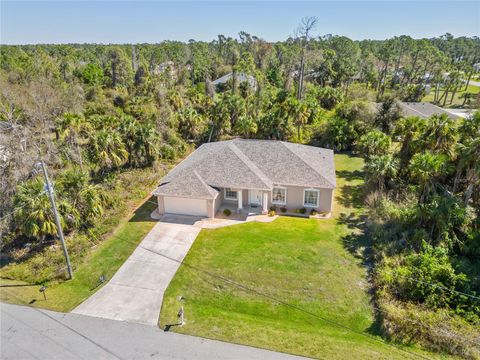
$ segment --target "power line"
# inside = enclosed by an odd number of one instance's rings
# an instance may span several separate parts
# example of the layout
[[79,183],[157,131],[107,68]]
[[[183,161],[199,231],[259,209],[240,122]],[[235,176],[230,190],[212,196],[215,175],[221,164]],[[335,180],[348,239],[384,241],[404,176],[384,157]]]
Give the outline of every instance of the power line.
[[17,212],[18,211],[28,206],[28,204],[23,204],[25,205],[15,208],[14,210],[0,218],[0,221],[2,221],[10,216],[11,216]]
[[[420,358],[429,359],[420,354],[414,353],[399,346],[394,344],[388,343],[371,335],[358,331],[347,326],[321,316],[294,304],[289,303],[285,301],[242,284],[221,275],[214,274],[208,271],[182,261],[176,259],[151,249],[139,245],[140,248],[158,255],[184,266],[188,267],[205,274],[211,277],[220,279],[243,290],[254,293],[283,305],[304,313],[308,315],[319,319],[330,324],[344,329],[383,344],[394,347],[401,351]],[[118,238],[122,240],[124,239]]]
[[[480,341],[477,342],[462,336],[456,333],[448,332],[450,331],[440,328],[435,328],[420,321],[413,319],[408,318],[404,316],[400,316],[402,319],[407,321],[435,331],[439,331],[449,336],[452,336],[463,340],[472,344],[477,347],[480,346]],[[382,313],[385,311],[373,305],[372,306],[373,309]]]
[[[16,298],[22,303],[26,306],[28,306],[36,311],[42,315],[47,317],[53,321],[66,328],[96,346],[108,353],[117,359],[122,360],[124,359],[113,352],[90,338],[88,336],[84,335],[75,329],[54,318],[54,317],[39,309],[35,307],[30,306],[22,299],[13,293],[7,290],[8,293]],[[43,335],[39,330],[33,329],[42,335]],[[15,317],[10,314],[11,317],[15,318]],[[34,329],[27,324],[26,325]],[[18,321],[22,321],[17,319],[16,319]],[[50,338],[49,336],[46,337]]]
[[[431,283],[408,276],[400,273],[396,271],[393,271],[393,273],[403,277],[409,278],[410,280],[425,284],[426,285],[434,287],[443,289],[449,291],[458,295],[463,295],[480,301],[480,297],[470,294],[451,289],[445,287],[437,284]],[[263,238],[267,240],[271,240],[271,239],[265,236],[259,235],[261,234],[256,234],[255,236]]]
[[454,293],[458,295],[463,295],[469,297],[473,299],[480,300],[480,297],[466,293],[448,288],[441,285],[436,284],[427,282],[425,281],[414,278],[407,275],[402,274],[396,271],[394,273],[405,278],[407,278],[418,283],[422,283],[422,284],[445,290]]

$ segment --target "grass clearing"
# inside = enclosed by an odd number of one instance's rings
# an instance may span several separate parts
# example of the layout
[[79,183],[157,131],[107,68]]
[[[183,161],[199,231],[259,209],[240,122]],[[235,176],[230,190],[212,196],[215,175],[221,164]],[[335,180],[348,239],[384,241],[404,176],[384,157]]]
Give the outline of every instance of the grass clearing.
[[[450,104],[451,92],[449,94],[447,100],[446,107],[458,106],[463,104],[464,100],[461,96],[466,92],[474,94],[480,94],[480,87],[471,84],[470,83],[465,92],[465,86],[462,87],[461,91],[458,91],[455,95],[452,104]],[[430,93],[423,98],[422,101],[425,102],[433,102],[434,98],[435,91],[435,87],[433,85],[430,92]],[[444,93],[444,89],[440,88],[440,96]]]
[[[177,313],[180,305],[177,297],[181,295],[185,298],[184,302],[186,325],[182,327],[171,326],[172,331],[318,358],[339,359],[351,358],[354,351],[356,359],[401,359],[417,357],[423,351],[407,347],[407,351],[415,351],[415,355],[384,343],[380,336],[371,305],[365,268],[360,257],[355,254],[362,252],[365,244],[352,241],[351,233],[360,231],[357,220],[363,211],[361,204],[361,187],[363,183],[362,159],[341,154],[335,156],[337,173],[337,187],[334,215],[331,219],[321,220],[281,217],[271,223],[250,223],[212,230],[202,230],[187,256],[184,263],[235,281],[266,295],[270,298],[242,289],[218,277],[212,276],[187,266],[181,266],[165,294],[159,324],[162,328],[177,323]],[[271,299],[278,299],[293,305],[288,307]],[[316,315],[312,316],[297,309],[303,309]]]

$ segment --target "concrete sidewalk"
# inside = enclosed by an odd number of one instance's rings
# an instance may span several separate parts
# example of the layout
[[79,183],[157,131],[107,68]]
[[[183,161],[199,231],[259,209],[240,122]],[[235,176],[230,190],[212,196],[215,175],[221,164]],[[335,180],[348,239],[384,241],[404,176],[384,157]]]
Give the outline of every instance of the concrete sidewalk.
[[164,332],[157,327],[85,316],[76,314],[67,314],[27,307],[1,303],[0,307],[1,313],[1,337],[0,358],[4,360],[28,360],[32,359],[47,360],[60,360],[83,359],[87,360],[108,359],[207,359],[211,360],[224,359],[246,359],[270,360],[277,359],[301,359],[298,357],[255,348],[171,333]]
[[[164,217],[152,229],[123,265],[106,285],[72,311],[74,313],[110,319],[127,321],[156,326],[158,322],[164,292],[181,264],[173,260],[182,261],[193,243],[201,228],[194,225],[199,218],[169,215]],[[154,252],[166,255],[161,256]]]

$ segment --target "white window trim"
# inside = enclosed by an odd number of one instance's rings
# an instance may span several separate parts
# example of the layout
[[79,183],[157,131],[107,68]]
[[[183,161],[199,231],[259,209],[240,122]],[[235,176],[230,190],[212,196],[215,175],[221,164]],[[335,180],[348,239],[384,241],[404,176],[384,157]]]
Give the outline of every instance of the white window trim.
[[[303,203],[304,207],[313,208],[318,208],[320,199],[320,190],[311,188],[309,189],[304,189],[303,192]],[[317,201],[316,205],[310,204],[306,204],[305,201],[305,195],[306,191],[317,192]]]
[[[224,199],[227,200],[233,200],[237,201],[238,200],[238,191],[232,190],[232,188],[224,188]],[[227,194],[227,189],[229,189],[231,191],[236,193],[237,195],[236,197],[228,197]]]
[[[274,186],[271,192],[271,199],[272,199],[271,203],[273,204],[280,205],[286,205],[287,201],[287,188],[282,186]],[[273,200],[273,192],[275,188],[284,189],[285,191],[285,200],[284,202],[280,201],[277,201]]]

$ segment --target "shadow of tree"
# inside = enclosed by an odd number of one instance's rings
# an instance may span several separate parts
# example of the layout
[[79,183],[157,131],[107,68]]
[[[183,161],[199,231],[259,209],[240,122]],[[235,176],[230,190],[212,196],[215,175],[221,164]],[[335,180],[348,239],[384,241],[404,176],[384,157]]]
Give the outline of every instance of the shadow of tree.
[[351,171],[345,170],[337,170],[336,173],[337,177],[347,180],[347,181],[362,180],[364,179],[364,171],[358,170]]
[[353,185],[346,185],[341,188],[339,196],[337,198],[338,201],[342,206],[350,208],[355,208],[357,209],[362,207],[363,199],[363,184]]
[[156,202],[157,200],[155,196],[152,196],[147,200],[139,207],[134,211],[133,215],[129,220],[129,222],[149,222],[153,221],[150,215],[155,210],[156,206]]
[[362,259],[362,264],[368,267],[371,267],[370,254],[371,241],[366,232],[366,225],[367,215],[359,215],[353,212],[349,213],[351,214],[341,213],[339,217],[338,222],[351,230],[348,234],[341,238],[345,248],[357,258]]

